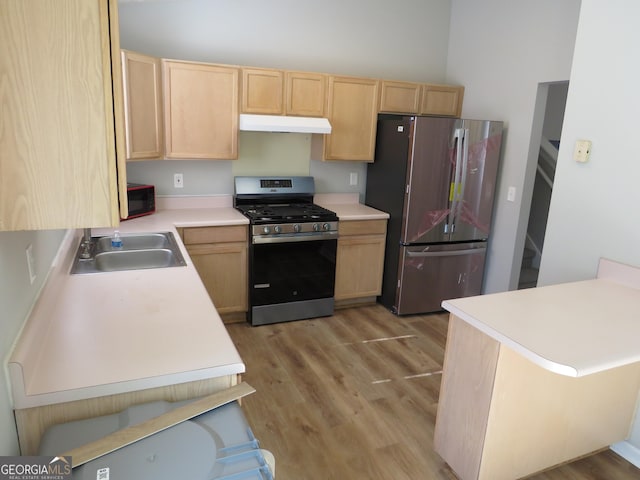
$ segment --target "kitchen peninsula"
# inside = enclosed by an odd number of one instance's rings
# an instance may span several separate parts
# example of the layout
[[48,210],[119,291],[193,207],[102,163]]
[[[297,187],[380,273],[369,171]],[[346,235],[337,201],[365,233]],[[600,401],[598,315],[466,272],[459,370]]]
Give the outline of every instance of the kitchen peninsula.
[[520,478],[607,447],[628,438],[640,389],[640,324],[636,315],[640,308],[640,269],[601,259],[596,279],[523,290],[444,301],[442,306],[451,313],[435,432],[435,449],[462,480],[481,479],[502,480]]

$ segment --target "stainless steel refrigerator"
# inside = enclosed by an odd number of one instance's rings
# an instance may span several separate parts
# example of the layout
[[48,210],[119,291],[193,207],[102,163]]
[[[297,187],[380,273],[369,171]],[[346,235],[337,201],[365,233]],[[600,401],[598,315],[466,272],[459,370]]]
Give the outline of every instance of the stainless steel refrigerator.
[[502,122],[419,116],[380,115],[378,119],[375,160],[368,165],[365,204],[390,213],[388,225],[382,293],[378,301],[398,315],[440,311],[442,300],[481,294],[486,251],[490,230],[503,127]]

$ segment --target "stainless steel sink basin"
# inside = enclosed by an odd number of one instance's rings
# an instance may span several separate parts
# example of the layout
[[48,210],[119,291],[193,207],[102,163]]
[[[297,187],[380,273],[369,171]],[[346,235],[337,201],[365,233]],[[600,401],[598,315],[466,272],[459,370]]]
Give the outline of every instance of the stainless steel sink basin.
[[[163,249],[171,248],[173,238],[171,236],[170,238],[171,232],[165,232],[161,233],[127,234],[122,236],[122,251],[127,250]],[[98,238],[96,242],[96,252],[108,252],[112,251],[111,242],[111,236]]]
[[129,234],[121,234],[122,248],[112,249],[110,236],[92,238],[89,258],[83,258],[83,244],[79,246],[72,269],[70,274],[81,274],[143,269],[163,268],[181,266],[185,267],[186,263],[172,232],[163,232],[159,233]]
[[115,271],[154,268],[162,268],[175,266],[176,262],[176,256],[170,249],[142,249],[138,250],[108,251],[100,253],[95,256],[95,266],[98,271]]

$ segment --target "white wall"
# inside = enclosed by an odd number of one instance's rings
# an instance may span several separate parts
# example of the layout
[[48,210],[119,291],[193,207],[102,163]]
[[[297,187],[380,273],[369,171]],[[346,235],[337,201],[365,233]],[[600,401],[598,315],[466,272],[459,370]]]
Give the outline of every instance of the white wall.
[[[583,0],[577,37],[555,182],[540,271],[539,284],[546,285],[595,277],[599,257],[603,257],[640,267],[640,156],[637,146],[640,104],[640,64],[637,60],[640,31],[636,25],[640,17],[640,3],[632,0]],[[593,141],[591,159],[587,164],[577,164],[572,158],[574,144],[579,138]],[[635,448],[635,463],[640,466],[640,414],[636,413],[635,425],[629,444]]]
[[450,0],[401,0],[394,2],[383,0],[325,0],[318,2],[291,0],[189,0],[126,2],[121,0],[119,10],[122,47],[139,50],[155,56],[222,63],[393,78],[405,80],[440,82],[444,80],[447,55],[446,47],[449,29]]
[[[236,175],[310,175],[315,177],[316,192],[321,193],[359,193],[363,202],[366,176],[366,162],[331,162],[313,161],[309,159],[311,140],[311,134],[268,133],[262,132],[239,132],[239,159],[223,161],[179,160],[147,161],[129,162],[127,166],[127,177],[129,182],[154,184],[158,195],[190,195],[233,194],[233,184],[232,177]],[[176,190],[173,185],[173,173],[182,173],[184,187]],[[349,175],[352,171],[357,173],[360,180],[356,186],[349,185]]]
[[[580,5],[580,0],[520,2],[505,0],[452,0],[447,81],[466,85],[462,117],[502,120],[506,123],[502,162],[495,206],[492,236],[490,241],[484,291],[490,293],[516,288],[524,242],[533,184],[528,177],[534,172],[528,162],[534,114],[539,83],[569,80]],[[516,202],[506,202],[508,186],[516,186]]]
[[[17,455],[19,451],[6,368],[7,360],[14,342],[26,319],[48,273],[50,266],[64,235],[64,231],[53,231],[27,232],[0,232],[0,359],[2,359],[2,369],[0,373],[0,455]],[[32,245],[34,254],[36,279],[33,284],[30,283],[25,252],[28,245]]]
[[[120,30],[122,47],[160,57],[372,77],[429,82],[444,82],[449,32],[450,0],[403,0],[396,2],[381,0],[325,0],[321,2],[302,2],[298,0],[215,0],[182,0],[127,2],[120,1]],[[161,195],[187,195],[232,193],[234,174],[310,174],[316,178],[316,189],[319,193],[342,192],[358,192],[363,200],[366,181],[366,162],[328,162],[310,161],[309,143],[300,148],[301,139],[293,139],[271,134],[265,137],[241,133],[239,145],[239,159],[234,161],[153,162],[128,166],[130,181],[156,184]],[[184,172],[184,189],[173,190],[173,173]],[[348,181],[350,172],[358,173],[359,185],[350,187]]]
[[[637,57],[637,47],[640,43],[640,31],[637,27],[637,20],[640,16],[640,3],[629,0],[616,0],[604,3],[593,0],[583,0],[566,110],[559,157],[540,274],[540,284],[550,284],[594,277],[599,257],[606,257],[621,262],[640,266],[640,186],[640,155],[637,149],[640,71],[640,63],[630,60]],[[584,165],[571,160],[575,141],[583,138],[593,141],[591,160]]]

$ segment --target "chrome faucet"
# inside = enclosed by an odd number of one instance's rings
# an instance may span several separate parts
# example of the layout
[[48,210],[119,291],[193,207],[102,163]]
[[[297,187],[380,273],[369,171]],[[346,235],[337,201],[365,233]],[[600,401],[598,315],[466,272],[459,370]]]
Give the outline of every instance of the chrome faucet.
[[81,249],[80,258],[87,259],[91,258],[91,228],[84,228],[84,233],[81,245],[82,251]]

